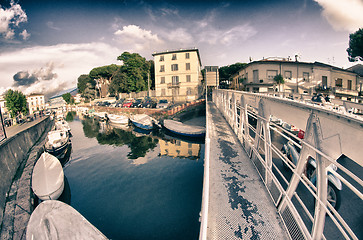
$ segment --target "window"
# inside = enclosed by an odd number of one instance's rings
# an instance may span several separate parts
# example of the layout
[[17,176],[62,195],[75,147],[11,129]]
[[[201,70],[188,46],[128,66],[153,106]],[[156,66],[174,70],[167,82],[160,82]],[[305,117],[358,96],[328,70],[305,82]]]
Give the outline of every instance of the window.
[[160,60],[158,61],[164,61],[164,56],[162,56],[164,55],[160,56]]
[[179,83],[179,76],[172,76],[172,85],[178,85]]
[[327,76],[322,76],[322,86],[327,86]]
[[165,68],[164,65],[160,65],[160,72],[165,72]]
[[172,55],[172,60],[176,60],[177,59],[177,55],[175,54]]
[[190,70],[190,63],[186,63],[186,70]]
[[285,75],[284,73],[285,77],[285,79],[287,79],[291,80],[292,76],[292,72],[290,71],[285,71]]
[[172,64],[171,66],[171,70],[174,71],[178,71],[178,64]]
[[185,57],[186,59],[190,59],[190,54],[189,53],[185,53]]
[[253,80],[256,84],[259,80],[259,75],[258,70],[253,70]]
[[347,88],[348,90],[352,90],[352,80],[348,80],[348,84]]
[[303,72],[303,80],[307,82],[309,82],[309,73],[307,72]]
[[277,70],[267,70],[267,79],[269,80],[273,80],[274,78],[277,74]]
[[165,84],[165,77],[161,77],[160,85],[161,84]]
[[191,82],[191,75],[186,75],[186,82]]
[[335,86],[338,87],[342,87],[342,79],[341,78],[337,78],[335,82]]
[[165,89],[161,89],[161,96],[165,96],[165,94],[166,96]]
[[185,94],[189,95],[192,95],[192,88],[188,87],[187,89],[187,93]]

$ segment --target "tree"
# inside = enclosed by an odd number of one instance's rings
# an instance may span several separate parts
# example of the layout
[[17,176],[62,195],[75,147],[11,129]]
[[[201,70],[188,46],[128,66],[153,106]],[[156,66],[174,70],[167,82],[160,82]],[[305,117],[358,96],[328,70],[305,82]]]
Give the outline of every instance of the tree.
[[16,91],[11,90],[13,89],[9,89],[5,94],[6,108],[10,111],[11,117],[15,117],[19,114],[22,113],[27,116],[28,112],[26,96],[21,92],[16,90]]
[[280,88],[280,84],[284,84],[284,79],[282,75],[281,74],[277,74],[279,75],[274,76],[274,81],[278,84],[279,92],[281,92]]
[[[224,88],[224,83],[230,79],[232,75],[236,73],[246,65],[246,63],[241,63],[237,62],[237,63],[231,65],[225,66],[220,67],[219,69],[219,73],[220,87],[223,88]],[[227,87],[226,85],[225,87]]]
[[67,94],[63,94],[62,96],[64,100],[65,100],[67,104],[74,104],[74,99],[71,95],[70,93],[65,93]]
[[96,83],[88,74],[82,74],[84,75],[80,75],[78,78],[77,86],[79,93],[83,94],[85,91],[87,87],[87,83],[90,83],[93,87],[97,84]]
[[362,61],[363,61],[363,27],[356,31],[356,32],[349,35],[349,48],[347,49],[348,55],[348,59],[350,62],[354,62],[359,60]]
[[125,52],[116,58],[124,63],[121,67],[122,72],[126,73],[126,78],[122,80],[126,86],[126,92],[136,92],[143,91],[147,90],[147,85],[148,87],[147,81],[149,72],[151,67],[149,62],[144,58],[137,53],[133,53]]

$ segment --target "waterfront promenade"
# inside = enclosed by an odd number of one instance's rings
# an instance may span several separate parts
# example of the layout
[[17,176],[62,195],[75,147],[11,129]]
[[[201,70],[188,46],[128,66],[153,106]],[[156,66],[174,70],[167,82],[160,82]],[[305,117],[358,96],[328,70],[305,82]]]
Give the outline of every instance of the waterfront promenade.
[[[209,166],[209,186],[207,218],[202,221],[202,226],[201,239],[287,239],[289,238],[275,207],[267,191],[255,168],[230,127],[213,102],[207,102],[207,137],[206,141],[211,143],[209,147],[210,151],[209,158],[205,164]],[[203,208],[207,206],[203,202]]]

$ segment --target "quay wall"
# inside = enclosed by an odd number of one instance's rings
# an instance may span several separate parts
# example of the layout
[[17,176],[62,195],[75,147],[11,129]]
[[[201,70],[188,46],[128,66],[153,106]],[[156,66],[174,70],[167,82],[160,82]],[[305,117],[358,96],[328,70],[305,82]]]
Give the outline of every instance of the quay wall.
[[0,185],[0,227],[3,220],[4,212],[6,201],[7,195],[10,189],[13,180],[21,163],[25,160],[29,151],[37,142],[51,123],[49,116],[47,118],[25,130],[9,138],[4,140],[0,145],[0,176],[1,180]]

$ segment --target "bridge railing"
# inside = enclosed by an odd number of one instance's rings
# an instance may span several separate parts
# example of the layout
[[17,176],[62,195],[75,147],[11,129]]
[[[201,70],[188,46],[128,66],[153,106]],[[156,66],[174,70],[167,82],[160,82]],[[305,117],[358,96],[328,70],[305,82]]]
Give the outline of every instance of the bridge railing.
[[213,94],[213,101],[229,123],[257,169],[292,239],[358,239],[363,233],[361,228],[363,212],[363,140],[363,122],[361,118],[351,114],[335,112],[316,105],[266,95],[227,90],[215,90]]

